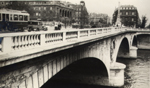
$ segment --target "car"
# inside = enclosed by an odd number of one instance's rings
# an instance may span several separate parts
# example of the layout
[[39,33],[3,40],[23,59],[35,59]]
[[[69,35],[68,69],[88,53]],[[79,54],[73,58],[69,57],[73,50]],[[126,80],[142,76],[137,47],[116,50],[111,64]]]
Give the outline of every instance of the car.
[[41,21],[34,20],[30,20],[28,23],[28,29],[29,33],[31,31],[47,31],[47,27],[43,25]]

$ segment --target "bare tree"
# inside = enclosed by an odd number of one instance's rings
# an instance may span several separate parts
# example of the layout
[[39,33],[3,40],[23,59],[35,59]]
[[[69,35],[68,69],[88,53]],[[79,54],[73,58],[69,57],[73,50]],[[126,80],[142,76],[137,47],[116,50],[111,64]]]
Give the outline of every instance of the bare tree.
[[141,28],[145,28],[146,24],[148,20],[146,16],[142,16],[142,21]]

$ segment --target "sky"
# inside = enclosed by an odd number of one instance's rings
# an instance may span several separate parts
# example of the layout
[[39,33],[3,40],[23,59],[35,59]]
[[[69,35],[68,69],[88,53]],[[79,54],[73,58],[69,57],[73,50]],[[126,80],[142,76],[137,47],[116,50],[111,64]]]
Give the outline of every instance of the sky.
[[[81,1],[84,1],[87,9],[89,13],[95,12],[96,13],[103,13],[108,14],[108,16],[112,17],[113,13],[116,7],[117,8],[118,6],[119,1],[120,3],[120,5],[135,5],[133,6],[137,7],[140,19],[141,19],[142,16],[146,16],[148,19],[147,25],[150,24],[150,0],[83,0]],[[74,4],[80,4],[80,2],[81,0],[60,0],[62,1],[66,1],[70,2]]]

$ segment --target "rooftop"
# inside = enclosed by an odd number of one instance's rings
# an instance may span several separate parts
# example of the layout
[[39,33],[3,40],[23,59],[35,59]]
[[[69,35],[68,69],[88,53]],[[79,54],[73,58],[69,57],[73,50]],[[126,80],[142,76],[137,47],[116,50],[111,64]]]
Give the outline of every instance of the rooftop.
[[[121,5],[120,8],[120,10],[137,10],[137,8],[135,6],[131,5]],[[117,8],[116,8],[115,11],[119,9]]]

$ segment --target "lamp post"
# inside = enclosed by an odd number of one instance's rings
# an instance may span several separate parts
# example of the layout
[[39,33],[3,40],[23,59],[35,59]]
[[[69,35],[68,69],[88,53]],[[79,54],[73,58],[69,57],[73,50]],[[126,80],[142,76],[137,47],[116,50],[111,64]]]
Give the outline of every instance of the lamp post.
[[67,17],[65,17],[65,30],[67,25],[66,22]]
[[83,19],[82,21],[83,16],[82,18],[83,14],[83,11],[84,1],[80,1],[81,8],[81,12],[80,23],[81,23],[80,26],[81,30],[83,27],[83,21],[82,23]]

